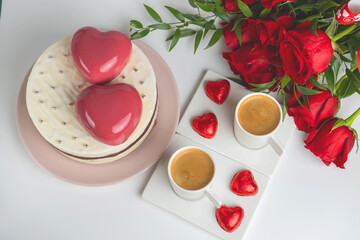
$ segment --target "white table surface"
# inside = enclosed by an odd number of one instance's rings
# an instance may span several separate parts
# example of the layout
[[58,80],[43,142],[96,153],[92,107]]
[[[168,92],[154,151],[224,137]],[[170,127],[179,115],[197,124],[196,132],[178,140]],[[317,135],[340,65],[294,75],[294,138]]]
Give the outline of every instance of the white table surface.
[[[130,19],[136,19],[146,23],[152,22],[142,4],[146,3],[156,9],[164,18],[171,17],[163,5],[170,5],[184,11],[192,11],[185,0],[172,1],[168,0],[110,0],[92,1],[68,0],[56,1],[34,0],[4,0],[0,24],[0,111],[0,239],[22,240],[31,239],[84,239],[88,240],[103,239],[217,239],[216,237],[142,200],[141,194],[154,169],[150,169],[141,174],[130,179],[108,187],[84,187],[70,184],[57,179],[42,169],[30,158],[22,144],[17,131],[15,119],[15,109],[18,90],[28,69],[43,50],[52,43],[86,25],[91,25],[104,30],[116,29],[128,33]],[[344,171],[333,166],[327,167],[309,151],[304,148],[305,134],[296,131],[281,162],[271,181],[248,231],[245,239],[360,239],[360,155],[355,153],[355,149],[351,152]],[[224,75],[231,76],[231,72],[221,53],[226,50],[225,42],[205,51],[200,51],[193,57],[193,38],[180,40],[179,44],[171,53],[167,53],[168,45],[164,40],[167,36],[166,32],[156,31],[142,41],[153,47],[165,60],[172,70],[179,86],[182,114],[206,69],[211,69]],[[357,95],[343,101],[339,116],[348,116],[359,106],[360,96]],[[353,125],[360,133],[360,117]]]

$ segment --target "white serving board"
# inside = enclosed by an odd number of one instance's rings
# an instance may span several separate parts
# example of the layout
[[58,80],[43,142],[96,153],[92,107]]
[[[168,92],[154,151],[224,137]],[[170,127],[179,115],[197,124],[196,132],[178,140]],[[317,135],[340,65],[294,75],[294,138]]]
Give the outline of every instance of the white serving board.
[[[249,167],[257,170],[269,176],[271,176],[276,168],[281,157],[276,152],[270,145],[258,150],[254,150],[248,149],[239,144],[235,138],[233,130],[235,110],[237,104],[243,96],[253,92],[246,89],[242,86],[230,80],[230,92],[228,98],[221,106],[211,101],[206,95],[204,88],[206,81],[215,81],[226,78],[212,71],[207,71],[184,114],[182,117],[177,130],[178,133],[191,139],[198,143],[224,155]],[[207,112],[213,112],[216,116],[218,120],[218,127],[217,132],[214,138],[210,139],[203,138],[192,129],[191,123],[193,118],[202,115]],[[284,121],[276,133],[275,136],[286,149],[286,145],[295,128],[292,118],[286,116]]]
[[[258,185],[259,189],[258,193],[254,196],[242,197],[236,195],[230,191],[230,184],[233,176],[239,171],[245,169],[249,169],[244,165],[228,158],[220,154],[202,146],[183,136],[176,134],[168,148],[160,160],[157,167],[147,185],[142,195],[143,199],[178,216],[195,225],[223,239],[230,240],[234,239],[239,240],[244,236],[246,230],[249,225],[269,180],[269,177],[255,170],[251,170]],[[182,147],[190,145],[202,147],[210,154],[214,161],[216,167],[216,171],[212,188],[217,197],[227,206],[241,206],[244,210],[244,217],[242,222],[238,229],[231,233],[229,233],[220,228],[216,220],[215,213],[216,208],[212,204],[206,197],[195,201],[189,201],[178,197],[172,189],[169,182],[167,172],[167,167],[168,161],[173,152]]]
[[[235,138],[233,131],[235,108],[240,99],[251,92],[240,85],[229,80],[231,88],[229,95],[225,102],[221,106],[213,102],[206,96],[204,89],[205,81],[215,81],[226,78],[212,71],[207,71],[200,83],[198,88],[184,114],[179,124],[176,134],[165,153],[160,160],[158,165],[147,185],[142,196],[145,200],[176,215],[193,224],[223,239],[230,240],[234,239],[238,240],[242,239],[247,229],[269,181],[279,162],[281,156],[270,145],[258,150],[251,150],[246,148],[239,144]],[[216,166],[216,173],[212,188],[225,205],[231,206],[236,205],[241,206],[244,210],[244,218],[239,228],[232,233],[228,233],[220,228],[215,217],[215,208],[209,200],[205,198],[195,201],[188,201],[178,197],[172,189],[169,182],[167,172],[167,166],[169,158],[177,149],[189,145],[202,147],[210,153],[214,159]],[[241,197],[234,194],[230,191],[230,183],[235,173],[243,169],[247,169],[251,170],[259,187],[259,191],[256,196],[246,197]],[[192,129],[191,123],[193,118],[202,115],[207,112],[212,112],[217,116],[218,122],[218,129],[214,138],[210,139],[203,138]],[[286,147],[287,143],[295,129],[295,125],[292,119],[286,116],[284,121],[275,136],[282,146]]]

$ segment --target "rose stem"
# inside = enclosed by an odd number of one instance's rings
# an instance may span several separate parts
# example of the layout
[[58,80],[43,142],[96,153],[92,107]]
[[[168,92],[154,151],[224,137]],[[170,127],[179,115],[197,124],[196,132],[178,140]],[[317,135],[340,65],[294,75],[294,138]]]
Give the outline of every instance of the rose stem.
[[360,115],[360,108],[358,108],[357,111],[356,111],[349,117],[345,120],[346,124],[346,126],[350,127],[355,119]]

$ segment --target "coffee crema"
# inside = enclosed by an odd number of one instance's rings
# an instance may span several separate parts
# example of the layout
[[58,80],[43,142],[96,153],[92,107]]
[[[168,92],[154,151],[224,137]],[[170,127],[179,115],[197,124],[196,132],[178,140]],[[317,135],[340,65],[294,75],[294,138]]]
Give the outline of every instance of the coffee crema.
[[275,130],[279,123],[281,119],[281,113],[277,104],[272,98],[262,95],[253,95],[244,100],[240,105],[237,114],[239,123],[245,131],[254,135],[265,135]]
[[199,149],[193,148],[188,148],[190,149],[185,149],[177,154],[174,158],[171,164],[170,169],[171,176],[175,183],[182,188],[189,190],[197,190],[202,188],[206,186],[210,182],[213,177],[214,173],[214,165],[212,160],[208,154],[203,151]]

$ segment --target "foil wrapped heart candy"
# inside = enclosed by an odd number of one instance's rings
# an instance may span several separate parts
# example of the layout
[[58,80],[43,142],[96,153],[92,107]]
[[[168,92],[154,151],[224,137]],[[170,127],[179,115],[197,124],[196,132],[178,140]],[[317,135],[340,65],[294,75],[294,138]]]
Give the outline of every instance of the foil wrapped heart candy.
[[229,207],[225,205],[222,205],[221,207],[216,210],[216,218],[218,223],[222,229],[228,232],[232,232],[236,230],[240,225],[244,216],[244,211],[241,207],[237,206],[233,207]]
[[214,102],[218,104],[222,104],[225,101],[229,94],[230,90],[230,84],[228,80],[222,79],[223,80],[215,81],[207,81],[204,87],[206,95]]
[[258,186],[251,171],[247,170],[243,170],[235,174],[231,182],[230,187],[231,191],[237,195],[242,196],[251,196],[255,195],[258,191]]
[[218,124],[216,116],[214,113],[208,112],[210,113],[205,113],[204,115],[196,117],[192,120],[192,127],[196,133],[197,132],[200,135],[205,138],[210,139],[214,137],[216,133]]

